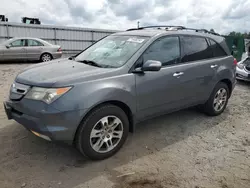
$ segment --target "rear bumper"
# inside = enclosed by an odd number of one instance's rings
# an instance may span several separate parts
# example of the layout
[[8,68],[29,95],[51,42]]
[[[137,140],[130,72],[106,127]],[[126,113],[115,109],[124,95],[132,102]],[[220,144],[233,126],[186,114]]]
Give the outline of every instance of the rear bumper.
[[249,73],[244,69],[239,69],[237,66],[236,69],[236,78],[239,80],[250,81],[250,73]]
[[[9,119],[13,119],[22,125],[28,130],[32,132],[36,135],[41,137],[47,140],[64,142],[70,144],[73,142],[75,133],[80,122],[82,117],[81,114],[85,113],[83,110],[67,111],[62,112],[47,106],[44,110],[39,101],[33,101],[25,99],[26,101],[21,104],[20,100],[19,102],[8,101],[4,102],[4,106],[6,114]],[[35,106],[34,103],[38,103]]]
[[56,53],[52,53],[53,59],[57,59],[62,57],[62,52],[54,52]]

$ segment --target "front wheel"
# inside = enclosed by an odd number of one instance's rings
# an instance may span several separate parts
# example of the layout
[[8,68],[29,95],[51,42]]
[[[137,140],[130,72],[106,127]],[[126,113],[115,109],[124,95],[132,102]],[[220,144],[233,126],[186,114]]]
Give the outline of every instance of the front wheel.
[[230,93],[229,94],[229,90],[227,84],[221,82],[217,84],[214,89],[208,100],[203,107],[204,111],[207,115],[214,116],[220,115],[225,109],[227,105]]
[[93,160],[101,160],[109,157],[113,155],[121,148],[125,141],[128,135],[129,129],[129,123],[128,118],[124,111],[120,108],[116,106],[112,105],[104,105],[92,111],[86,118],[82,123],[79,128],[76,137],[76,145],[79,151],[83,154],[89,158]]

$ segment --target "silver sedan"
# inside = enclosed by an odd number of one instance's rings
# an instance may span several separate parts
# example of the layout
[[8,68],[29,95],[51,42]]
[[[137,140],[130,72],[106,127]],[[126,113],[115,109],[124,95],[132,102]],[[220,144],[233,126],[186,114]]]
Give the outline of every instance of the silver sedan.
[[43,62],[50,61],[50,60],[60,58],[62,55],[62,50],[60,46],[51,44],[43,40],[36,38],[27,38],[22,37],[24,38],[13,38],[4,42],[4,43],[0,44],[0,61],[4,61],[25,60],[39,60]]

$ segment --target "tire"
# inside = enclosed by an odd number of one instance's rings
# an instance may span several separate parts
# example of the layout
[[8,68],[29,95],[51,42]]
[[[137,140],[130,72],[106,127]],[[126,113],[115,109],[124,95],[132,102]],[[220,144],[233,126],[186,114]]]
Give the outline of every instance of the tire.
[[[203,110],[207,115],[212,116],[217,116],[224,112],[225,109],[227,105],[230,93],[227,84],[223,82],[219,82],[215,87],[208,100],[204,105],[203,108]],[[222,93],[222,91],[226,93],[226,96],[221,98],[225,99],[224,103],[220,102],[221,106],[220,108],[216,108],[216,104],[217,105],[215,101],[218,97],[218,95],[217,95],[219,91]],[[222,101],[224,100],[219,100]]]
[[[106,158],[110,157],[120,150],[127,138],[129,130],[129,121],[127,116],[124,111],[120,108],[114,105],[103,105],[93,110],[83,121],[80,125],[76,134],[76,146],[79,151],[85,156],[92,160],[102,160]],[[112,133],[108,133],[112,130],[105,130],[105,126],[103,126],[103,122],[107,119],[108,124],[112,127],[115,127]],[[113,118],[117,118],[116,121],[117,123],[112,126],[110,125],[114,122]],[[114,147],[107,148],[109,144],[110,146],[110,141],[112,142]],[[95,133],[91,132],[93,131],[98,131]],[[95,135],[92,139],[91,135]],[[119,134],[114,134],[119,132]],[[99,146],[101,146],[99,150]],[[121,137],[119,138],[114,137]],[[119,122],[120,119],[120,124]]]
[[51,54],[47,53],[45,53],[41,55],[40,60],[42,62],[47,62],[52,60],[53,59]]

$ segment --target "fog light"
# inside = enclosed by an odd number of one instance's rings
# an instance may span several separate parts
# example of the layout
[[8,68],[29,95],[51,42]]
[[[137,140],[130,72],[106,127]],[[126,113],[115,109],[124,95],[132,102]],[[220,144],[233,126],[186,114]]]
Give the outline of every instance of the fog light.
[[31,130],[32,133],[37,136],[46,140],[51,141],[51,140],[48,136],[44,135],[41,134]]

